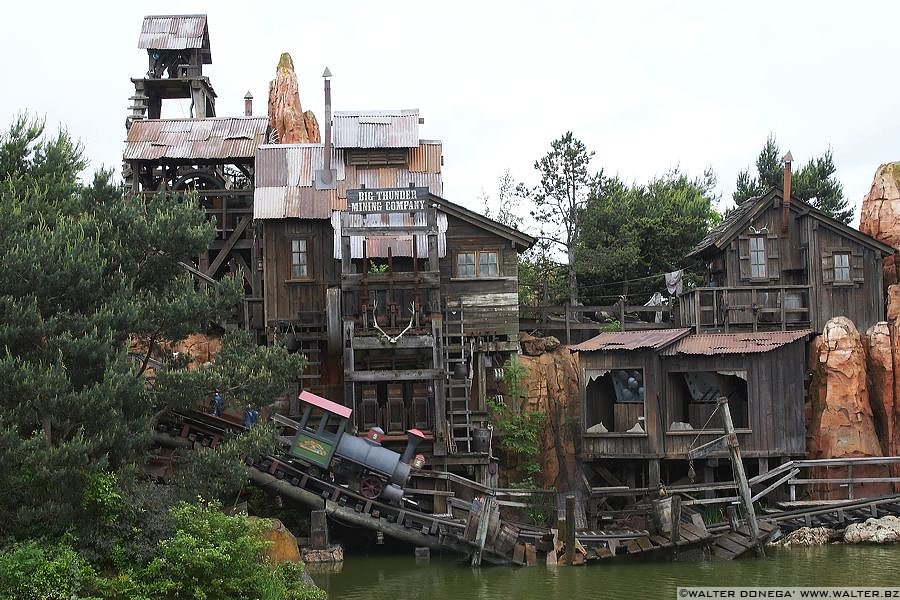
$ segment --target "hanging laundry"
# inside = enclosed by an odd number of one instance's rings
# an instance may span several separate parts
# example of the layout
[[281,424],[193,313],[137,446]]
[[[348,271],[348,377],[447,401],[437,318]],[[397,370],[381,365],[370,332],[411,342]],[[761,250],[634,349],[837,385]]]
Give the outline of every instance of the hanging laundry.
[[[644,304],[644,306],[661,306],[667,304],[663,296],[660,292],[655,292],[647,303]],[[655,313],[655,323],[662,323],[662,312],[660,311]]]
[[683,278],[684,270],[680,269],[666,274],[665,279],[666,287],[669,294],[676,295],[680,295],[683,290]]

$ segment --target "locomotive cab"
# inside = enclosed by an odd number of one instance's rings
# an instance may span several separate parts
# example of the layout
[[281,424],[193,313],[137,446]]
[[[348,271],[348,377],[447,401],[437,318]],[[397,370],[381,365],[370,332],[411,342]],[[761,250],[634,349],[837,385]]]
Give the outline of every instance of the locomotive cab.
[[338,443],[346,429],[353,410],[306,391],[302,391],[299,397],[303,408],[297,431],[291,445],[290,453],[324,471],[328,470]]

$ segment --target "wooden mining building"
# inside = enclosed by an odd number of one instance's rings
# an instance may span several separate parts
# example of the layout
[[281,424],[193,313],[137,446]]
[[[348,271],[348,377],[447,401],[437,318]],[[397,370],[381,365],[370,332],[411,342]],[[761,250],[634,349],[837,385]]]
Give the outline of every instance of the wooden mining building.
[[[242,272],[246,293],[239,324],[256,333],[262,343],[285,343],[289,349],[307,354],[310,364],[299,385],[353,408],[356,429],[383,428],[387,443],[405,444],[405,430],[416,427],[426,433],[429,464],[488,482],[497,473],[489,454],[486,397],[498,395],[503,363],[518,350],[518,254],[533,245],[535,239],[442,198],[442,143],[419,138],[419,110],[331,111],[330,84],[327,78],[324,144],[273,144],[268,119],[253,116],[249,96],[245,117],[215,118],[215,93],[201,68],[212,61],[206,16],[146,16],[138,45],[149,54],[147,77],[136,79],[125,153],[125,174],[131,193],[196,190],[205,209],[216,222],[218,236],[206,254],[194,260],[202,275],[216,280],[228,272]],[[192,98],[192,116],[187,119],[160,119],[163,101],[175,98]]]

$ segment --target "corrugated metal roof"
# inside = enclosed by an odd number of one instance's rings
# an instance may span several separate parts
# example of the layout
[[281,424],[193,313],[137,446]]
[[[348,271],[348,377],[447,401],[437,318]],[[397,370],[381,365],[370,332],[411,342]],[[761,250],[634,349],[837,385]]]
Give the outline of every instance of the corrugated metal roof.
[[255,156],[256,148],[266,140],[268,121],[267,117],[229,117],[225,118],[137,120],[129,128],[123,160],[195,159],[250,159]]
[[336,111],[333,115],[333,142],[336,148],[413,148],[419,145],[418,129],[419,121],[419,112],[417,108],[391,111]]
[[574,351],[584,352],[591,351],[625,351],[643,349],[660,349],[689,334],[691,330],[683,328],[681,329],[660,329],[602,333],[582,343],[568,347]]
[[[145,16],[143,21],[138,43],[138,49],[169,49],[176,50],[209,48],[209,39],[207,17],[204,13],[194,15],[167,15]],[[210,64],[208,60],[204,60],[204,64]]]
[[695,355],[709,355],[763,353],[802,339],[811,334],[812,330],[799,330],[795,331],[779,331],[748,333],[691,335],[679,340],[677,344],[665,350],[662,354],[669,356],[680,354]]

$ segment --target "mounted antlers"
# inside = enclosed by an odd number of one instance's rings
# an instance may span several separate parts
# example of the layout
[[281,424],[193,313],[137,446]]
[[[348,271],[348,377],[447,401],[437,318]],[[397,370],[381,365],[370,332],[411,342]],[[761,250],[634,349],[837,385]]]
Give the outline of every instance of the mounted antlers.
[[376,330],[380,332],[389,343],[394,344],[412,327],[415,316],[415,304],[413,301],[410,306],[411,310],[411,315],[409,323],[405,329],[395,337],[391,337],[387,333],[383,331],[377,323],[376,317],[377,303],[376,299],[373,303],[372,312],[373,325]]

